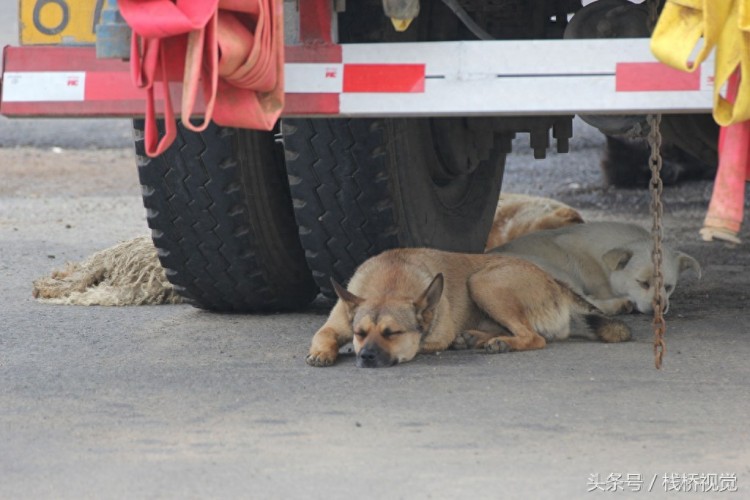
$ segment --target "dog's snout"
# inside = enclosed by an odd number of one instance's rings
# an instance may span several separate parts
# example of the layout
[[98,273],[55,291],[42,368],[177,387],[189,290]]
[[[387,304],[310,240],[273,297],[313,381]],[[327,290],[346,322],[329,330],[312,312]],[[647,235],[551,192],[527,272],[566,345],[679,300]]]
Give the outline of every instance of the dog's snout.
[[393,364],[390,354],[377,346],[368,345],[361,348],[357,355],[357,366],[361,368],[376,368],[390,366]]

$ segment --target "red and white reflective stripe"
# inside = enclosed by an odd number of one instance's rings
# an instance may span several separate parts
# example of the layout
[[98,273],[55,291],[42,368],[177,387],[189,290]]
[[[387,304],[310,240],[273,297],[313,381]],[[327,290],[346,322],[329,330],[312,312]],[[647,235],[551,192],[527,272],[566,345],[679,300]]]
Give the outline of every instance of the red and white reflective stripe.
[[[655,61],[648,48],[648,40],[553,40],[480,42],[442,42],[399,44],[322,45],[287,47],[285,68],[286,116],[415,116],[438,115],[492,115],[708,111],[712,108],[712,63],[708,62],[693,74],[673,70]],[[5,69],[0,113],[7,115],[68,116],[130,116],[142,114],[144,107],[144,92],[132,86],[127,63],[113,60],[96,60],[93,49],[53,47],[9,48],[5,49]],[[180,100],[181,83],[171,82],[174,103]]]
[[424,92],[425,82],[425,64],[344,64],[322,63],[287,63],[285,67],[286,93],[405,93]]
[[617,92],[656,91],[701,91],[701,67],[691,73],[678,70],[657,62],[650,63],[617,63],[616,68],[616,88]]

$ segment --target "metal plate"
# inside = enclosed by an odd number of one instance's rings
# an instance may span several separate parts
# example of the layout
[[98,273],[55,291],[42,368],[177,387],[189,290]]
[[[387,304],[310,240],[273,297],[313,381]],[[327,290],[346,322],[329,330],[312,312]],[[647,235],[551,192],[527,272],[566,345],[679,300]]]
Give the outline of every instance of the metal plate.
[[63,45],[78,46],[93,45],[96,39],[95,28],[99,20],[105,0],[20,0],[20,44],[25,45]]

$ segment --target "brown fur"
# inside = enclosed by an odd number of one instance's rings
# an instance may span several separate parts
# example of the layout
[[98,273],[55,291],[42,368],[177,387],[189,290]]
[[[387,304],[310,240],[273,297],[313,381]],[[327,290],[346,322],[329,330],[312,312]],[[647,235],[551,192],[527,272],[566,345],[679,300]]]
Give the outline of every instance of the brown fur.
[[325,323],[313,337],[307,363],[314,366],[329,366],[336,360],[340,347],[352,340],[357,356],[357,365],[363,367],[380,367],[411,360],[418,352],[431,353],[447,349],[468,347],[481,348],[489,352],[517,351],[544,348],[547,340],[568,338],[572,316],[596,317],[588,326],[596,336],[605,341],[626,340],[631,334],[623,322],[601,316],[597,309],[533,264],[516,258],[490,254],[461,254],[428,249],[397,249],[385,252],[368,260],[358,268],[346,289],[334,282],[334,288],[339,298]]
[[551,199],[519,194],[502,193],[499,200],[490,234],[486,246],[486,251],[502,245],[511,240],[531,232],[547,229],[553,229],[573,224],[583,223],[583,217],[574,209],[560,202]]

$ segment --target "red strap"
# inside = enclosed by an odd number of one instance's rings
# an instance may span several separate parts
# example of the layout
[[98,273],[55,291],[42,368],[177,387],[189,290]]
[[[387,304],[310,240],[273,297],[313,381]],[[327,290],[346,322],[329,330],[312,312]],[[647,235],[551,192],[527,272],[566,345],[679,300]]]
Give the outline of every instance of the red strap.
[[123,17],[131,28],[143,38],[164,38],[187,33],[191,31],[203,28],[218,8],[218,0],[118,0],[118,6]]
[[[131,71],[136,87],[145,88],[147,97],[144,132],[144,141],[146,154],[152,157],[157,156],[165,151],[174,140],[176,136],[176,128],[170,93],[162,42],[158,39],[148,39],[140,40],[138,36],[133,34],[131,44]],[[160,141],[156,122],[156,115],[154,89],[153,85],[158,78],[162,81],[165,104],[165,134]]]
[[[167,61],[184,61],[184,89],[181,107],[184,127],[197,131],[205,129],[212,118],[220,125],[271,130],[283,109],[283,0],[118,0],[122,14],[134,31],[131,61],[131,68],[135,84],[147,90],[145,139],[147,153],[151,156],[161,154],[177,135],[167,76]],[[166,135],[159,141],[157,132],[154,82],[162,80],[164,94]],[[199,79],[202,84],[206,107],[203,123],[192,125],[188,118],[193,114]],[[186,40],[186,49],[176,50],[179,44],[168,43],[177,39]]]
[[[261,7],[255,28],[254,36],[241,24],[238,18],[232,15],[220,13],[223,22],[220,27],[219,37],[222,53],[230,54],[232,49],[242,53],[234,54],[233,60],[241,64],[223,64],[220,68],[222,78],[228,82],[238,87],[252,89],[265,92],[271,91],[275,85],[276,78],[272,50],[272,31],[268,11],[267,0],[261,0],[256,4]],[[242,34],[246,36],[238,44],[230,45],[234,40],[235,34]],[[223,56],[222,63],[228,58]]]
[[[214,120],[219,124],[248,128],[272,130],[283,108],[284,99],[283,84],[283,0],[257,0],[243,3],[245,12],[252,6],[257,17],[252,32],[245,24],[239,25],[240,16],[223,16],[225,11],[220,10],[219,16],[218,41],[221,53],[219,65],[219,96],[214,111]],[[220,0],[220,8],[231,5],[235,7],[239,0]]]
[[[209,87],[205,91],[207,98],[204,114],[204,121],[199,125],[193,125],[188,118],[183,120],[183,124],[186,128],[198,132],[206,129],[212,118],[217,95],[219,74],[218,67],[219,52],[216,48],[217,15],[214,15],[209,21],[205,29],[192,31],[188,34],[184,76],[183,80],[184,84],[181,107],[181,116],[187,118],[193,115],[194,108],[197,97],[198,87],[202,71],[205,84]],[[204,54],[207,61],[204,66]]]

